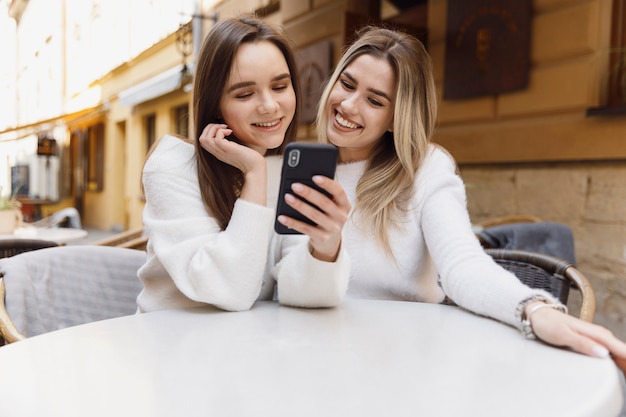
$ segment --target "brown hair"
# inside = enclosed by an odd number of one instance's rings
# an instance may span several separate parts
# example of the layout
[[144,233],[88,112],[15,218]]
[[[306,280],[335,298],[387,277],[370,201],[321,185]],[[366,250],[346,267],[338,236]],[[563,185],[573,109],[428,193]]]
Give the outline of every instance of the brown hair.
[[243,184],[243,176],[240,170],[219,160],[201,146],[198,140],[207,124],[220,122],[220,100],[231,70],[234,57],[240,45],[253,42],[268,41],[272,43],[282,52],[290,72],[292,84],[296,97],[296,109],[294,117],[285,134],[285,139],[280,147],[267,151],[267,155],[282,154],[285,145],[296,138],[299,110],[299,84],[296,64],[289,40],[282,31],[252,16],[242,16],[240,17],[219,21],[210,31],[203,43],[197,62],[193,93],[193,108],[196,150],[198,158],[198,181],[203,202],[208,212],[216,218],[222,230],[226,228],[230,220],[236,199],[239,197]]

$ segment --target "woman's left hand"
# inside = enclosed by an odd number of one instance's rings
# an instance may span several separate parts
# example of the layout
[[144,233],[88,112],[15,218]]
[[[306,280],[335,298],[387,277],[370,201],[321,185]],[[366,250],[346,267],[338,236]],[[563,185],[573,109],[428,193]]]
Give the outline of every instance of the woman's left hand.
[[537,338],[549,344],[562,347],[568,347],[580,353],[601,358],[611,356],[619,368],[626,374],[626,344],[614,336],[611,331],[599,325],[583,321],[575,317],[550,308],[544,308],[534,312],[530,319],[533,330]]
[[[310,237],[310,241],[312,248],[312,254],[315,258],[325,261],[332,262],[336,260],[341,244],[343,227],[349,215],[351,205],[341,185],[332,179],[322,176],[313,176],[315,184],[329,193],[333,197],[328,197],[319,191],[300,183],[292,184],[292,191],[312,204],[306,203],[290,194],[285,195],[285,199],[288,204],[303,215],[318,225],[316,226],[282,215],[278,217],[279,222],[286,226]],[[319,209],[311,205],[319,206]]]

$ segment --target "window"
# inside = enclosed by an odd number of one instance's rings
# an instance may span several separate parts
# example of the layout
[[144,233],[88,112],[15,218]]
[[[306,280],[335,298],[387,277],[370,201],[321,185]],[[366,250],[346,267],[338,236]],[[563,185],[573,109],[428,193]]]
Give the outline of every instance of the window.
[[175,133],[179,135],[184,137],[189,138],[189,112],[187,103],[182,105],[178,106],[173,109],[174,127]]
[[147,150],[148,152],[156,141],[156,114],[151,114],[144,117],[144,129],[146,137]]
[[87,129],[87,189],[91,191],[102,191],[104,184],[104,123],[99,123],[91,126]]
[[610,73],[609,79],[608,106],[616,106],[626,104],[626,0],[613,0],[611,44]]

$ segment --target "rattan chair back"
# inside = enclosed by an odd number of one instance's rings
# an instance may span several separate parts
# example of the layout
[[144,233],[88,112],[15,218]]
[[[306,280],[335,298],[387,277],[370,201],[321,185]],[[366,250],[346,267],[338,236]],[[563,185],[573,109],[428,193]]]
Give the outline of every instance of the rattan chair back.
[[10,257],[25,252],[52,247],[56,247],[60,245],[56,242],[36,239],[2,239],[0,242],[0,258]]
[[0,260],[0,336],[8,344],[43,333],[94,321],[133,314],[137,311],[136,299],[143,286],[137,277],[137,271],[145,263],[146,255],[144,251],[113,247],[86,245],[52,247],[26,253]]
[[544,289],[560,300],[563,304],[567,304],[571,288],[580,291],[582,300],[579,316],[582,320],[592,322],[595,314],[596,304],[595,293],[589,281],[579,270],[570,263],[562,259],[552,256],[523,250],[503,249],[485,249],[495,262],[518,277],[523,283],[533,288]]

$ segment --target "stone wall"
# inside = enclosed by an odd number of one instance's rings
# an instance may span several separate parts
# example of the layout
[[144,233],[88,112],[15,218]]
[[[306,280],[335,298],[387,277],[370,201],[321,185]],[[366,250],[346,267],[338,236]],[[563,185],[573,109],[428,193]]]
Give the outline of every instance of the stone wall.
[[461,174],[467,186],[468,206],[472,220],[478,222],[488,218],[514,214],[533,214],[546,221],[564,223],[570,227],[574,235],[577,266],[590,281],[596,293],[597,301],[596,322],[610,328],[619,338],[626,339],[626,162],[588,163],[519,164],[515,165],[460,166]]

